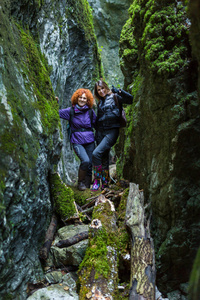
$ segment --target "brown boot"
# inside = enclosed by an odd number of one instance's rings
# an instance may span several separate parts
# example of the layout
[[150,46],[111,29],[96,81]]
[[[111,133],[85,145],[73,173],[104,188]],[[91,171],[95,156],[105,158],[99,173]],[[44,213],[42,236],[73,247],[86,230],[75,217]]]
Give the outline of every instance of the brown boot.
[[82,191],[86,190],[85,181],[86,171],[85,171],[80,168],[79,167],[78,176],[78,188],[81,192]]
[[85,184],[86,188],[90,188],[91,183],[92,179],[92,175],[90,176],[91,175],[86,175],[85,180]]

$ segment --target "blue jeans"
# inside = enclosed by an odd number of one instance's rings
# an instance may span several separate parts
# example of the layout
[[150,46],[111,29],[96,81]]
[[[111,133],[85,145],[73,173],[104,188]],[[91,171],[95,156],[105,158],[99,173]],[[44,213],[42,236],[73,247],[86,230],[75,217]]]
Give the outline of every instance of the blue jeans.
[[85,171],[87,171],[87,175],[90,176],[92,176],[92,154],[95,148],[95,144],[93,141],[92,143],[84,144],[73,144],[73,148],[76,154],[80,160],[81,161],[80,168],[81,169]]
[[102,131],[97,131],[96,134],[96,138],[97,146],[93,152],[92,157],[92,161],[94,166],[97,166],[102,165],[102,169],[109,169],[109,153],[111,148],[116,142],[119,135],[119,128],[114,128],[110,129]]

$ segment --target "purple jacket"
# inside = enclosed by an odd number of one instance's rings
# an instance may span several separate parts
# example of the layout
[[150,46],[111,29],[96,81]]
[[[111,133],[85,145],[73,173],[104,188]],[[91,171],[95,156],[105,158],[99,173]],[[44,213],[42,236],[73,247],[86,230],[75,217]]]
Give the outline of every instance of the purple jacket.
[[[88,111],[89,107],[86,105],[82,107],[81,108],[76,105],[74,108],[74,116],[71,123],[71,129],[74,130],[82,128],[88,128],[92,127],[95,123],[96,117],[94,110],[92,110],[93,112],[93,121],[91,125],[91,123],[90,116]],[[82,144],[90,143],[95,141],[93,140],[95,140],[93,131],[86,131],[82,132],[76,132],[72,133],[71,138],[71,143]],[[59,114],[60,118],[64,119],[69,120],[70,116],[70,111],[71,107],[67,107],[69,108],[59,110]]]

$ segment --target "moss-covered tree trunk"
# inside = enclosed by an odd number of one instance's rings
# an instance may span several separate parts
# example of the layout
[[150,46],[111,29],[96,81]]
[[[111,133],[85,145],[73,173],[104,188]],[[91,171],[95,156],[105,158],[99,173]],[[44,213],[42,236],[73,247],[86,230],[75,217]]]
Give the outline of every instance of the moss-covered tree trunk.
[[50,174],[49,178],[50,186],[51,198],[56,212],[60,217],[63,221],[65,221],[69,218],[74,216],[77,212],[76,206],[74,200],[74,195],[73,190],[69,187],[67,187],[60,177],[59,173],[52,173],[54,174]]
[[143,194],[139,189],[138,184],[130,183],[129,195],[128,197],[127,204],[125,221],[128,228],[131,234],[132,245],[131,250],[131,275],[129,300],[144,300],[146,299],[151,300],[155,300],[155,271],[154,254],[153,243],[151,239],[147,228],[145,228],[145,220],[143,204],[144,203]]
[[105,299],[109,300],[113,299],[117,299],[116,293],[117,289],[118,272],[117,267],[117,259],[116,234],[117,230],[115,210],[114,206],[111,201],[107,199],[101,194],[96,201],[93,213],[93,218],[90,226],[89,235],[89,245],[84,259],[80,266],[79,275],[80,288],[79,297],[80,300],[89,299]]

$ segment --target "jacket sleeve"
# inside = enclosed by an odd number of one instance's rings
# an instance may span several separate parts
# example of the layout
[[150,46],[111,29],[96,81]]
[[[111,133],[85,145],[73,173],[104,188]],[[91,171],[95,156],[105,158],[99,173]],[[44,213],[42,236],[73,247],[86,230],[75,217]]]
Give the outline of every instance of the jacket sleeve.
[[94,127],[95,127],[96,119],[96,115],[94,110],[92,110],[93,114],[92,124],[90,124]]
[[64,119],[69,120],[70,116],[70,107],[67,107],[69,108],[59,110],[59,114],[60,118]]
[[121,89],[122,90],[119,90],[118,96],[118,100],[120,103],[131,104],[133,103],[133,96],[127,92]]

